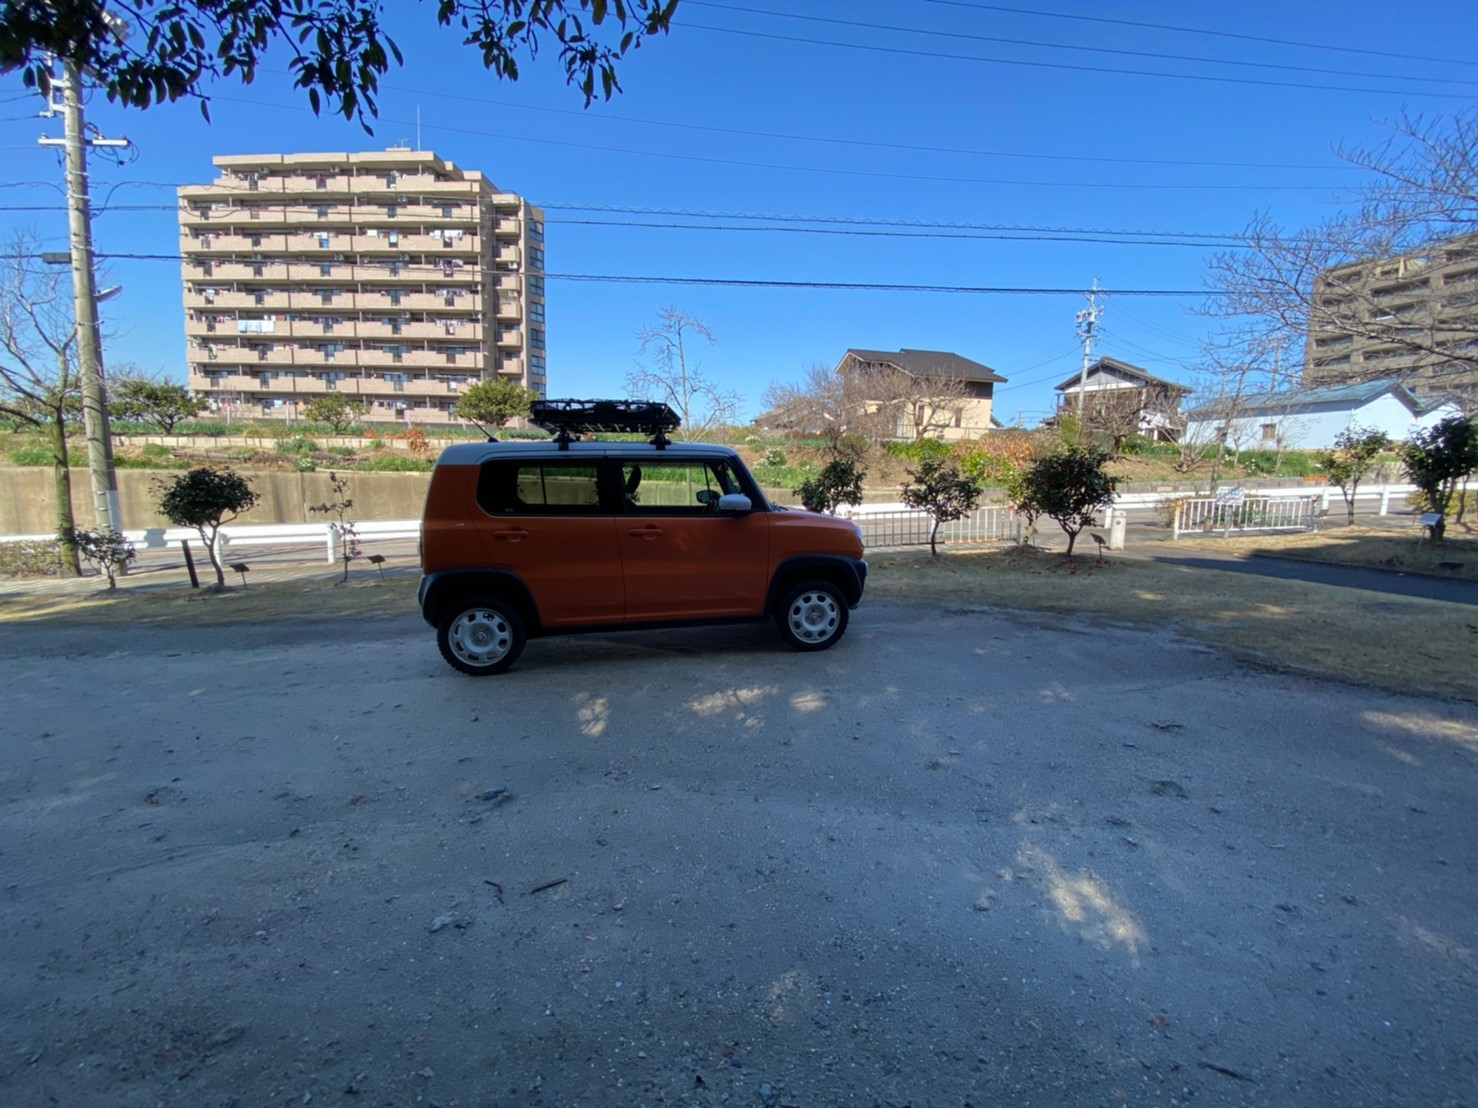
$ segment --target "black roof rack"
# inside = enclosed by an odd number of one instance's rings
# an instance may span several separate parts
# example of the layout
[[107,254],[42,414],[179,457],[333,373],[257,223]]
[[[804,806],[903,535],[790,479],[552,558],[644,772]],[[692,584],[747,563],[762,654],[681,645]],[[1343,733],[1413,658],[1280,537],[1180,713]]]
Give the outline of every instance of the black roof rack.
[[534,401],[530,406],[529,422],[552,434],[560,449],[567,449],[573,436],[600,432],[609,433],[633,433],[650,435],[652,444],[660,449],[668,445],[667,433],[680,427],[680,419],[668,405],[660,402],[629,400],[592,400],[558,399]]

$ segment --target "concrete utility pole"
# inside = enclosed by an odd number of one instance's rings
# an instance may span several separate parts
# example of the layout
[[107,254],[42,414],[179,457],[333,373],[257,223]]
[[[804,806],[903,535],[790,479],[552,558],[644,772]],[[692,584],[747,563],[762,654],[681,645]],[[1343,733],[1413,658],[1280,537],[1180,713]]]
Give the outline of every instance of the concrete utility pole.
[[62,60],[63,80],[58,83],[63,102],[64,139],[40,138],[42,146],[64,147],[69,218],[70,259],[73,277],[80,379],[83,397],[84,424],[97,528],[104,531],[123,530],[113,459],[110,423],[104,386],[102,353],[94,269],[86,156],[87,146],[128,147],[128,139],[89,138],[85,133],[78,68],[70,61]]
[[1088,309],[1078,311],[1076,318],[1076,333],[1083,343],[1083,354],[1077,403],[1077,413],[1080,423],[1083,415],[1087,375],[1091,360],[1093,343],[1096,337],[1095,327],[1103,311],[1096,299],[1101,290],[1096,275],[1092,287],[1086,294],[1089,304]]

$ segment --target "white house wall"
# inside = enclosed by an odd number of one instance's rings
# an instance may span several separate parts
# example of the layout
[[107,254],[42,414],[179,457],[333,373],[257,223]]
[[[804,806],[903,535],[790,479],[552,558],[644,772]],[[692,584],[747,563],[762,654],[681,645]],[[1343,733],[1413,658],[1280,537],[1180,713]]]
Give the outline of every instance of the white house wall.
[[[1312,450],[1332,448],[1339,433],[1353,426],[1384,431],[1393,440],[1404,440],[1416,429],[1427,426],[1457,411],[1455,406],[1447,405],[1419,420],[1404,403],[1390,392],[1356,407],[1347,404],[1292,407],[1286,411],[1257,413],[1233,419],[1227,442],[1240,445],[1241,449],[1272,449],[1277,441],[1263,439],[1263,427],[1275,423],[1284,447],[1289,449]],[[1203,438],[1215,432],[1221,421],[1192,421],[1187,431],[1190,436]]]

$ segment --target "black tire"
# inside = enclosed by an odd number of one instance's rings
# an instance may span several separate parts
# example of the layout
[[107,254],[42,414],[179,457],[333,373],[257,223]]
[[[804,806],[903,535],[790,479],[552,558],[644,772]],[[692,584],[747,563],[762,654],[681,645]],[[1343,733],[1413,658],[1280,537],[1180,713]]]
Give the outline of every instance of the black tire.
[[502,598],[483,597],[457,601],[447,611],[437,629],[438,646],[444,659],[457,670],[473,676],[488,676],[504,672],[516,662],[526,643],[526,633],[522,619],[514,607]]
[[848,625],[849,611],[847,600],[840,588],[829,581],[811,580],[796,585],[787,590],[774,616],[781,635],[793,648],[803,651],[815,651],[827,649],[841,639]]

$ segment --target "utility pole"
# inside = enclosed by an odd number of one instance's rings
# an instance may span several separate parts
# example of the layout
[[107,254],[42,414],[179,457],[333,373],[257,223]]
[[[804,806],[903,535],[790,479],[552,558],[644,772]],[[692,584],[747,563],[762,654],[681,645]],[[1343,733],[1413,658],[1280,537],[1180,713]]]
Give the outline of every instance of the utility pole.
[[1098,295],[1101,291],[1096,275],[1092,287],[1086,294],[1089,304],[1088,308],[1077,313],[1076,320],[1076,333],[1083,343],[1083,353],[1077,402],[1077,412],[1080,428],[1083,415],[1087,375],[1091,360],[1093,343],[1096,337],[1096,325],[1102,313],[1102,309],[1097,302]]
[[92,242],[86,154],[87,146],[123,148],[129,145],[128,139],[108,139],[86,135],[81,101],[80,74],[73,61],[61,59],[63,78],[59,85],[62,96],[63,139],[40,138],[40,145],[64,148],[69,218],[70,259],[72,270],[84,423],[97,528],[105,532],[123,530],[114,465],[109,415],[105,393]]

